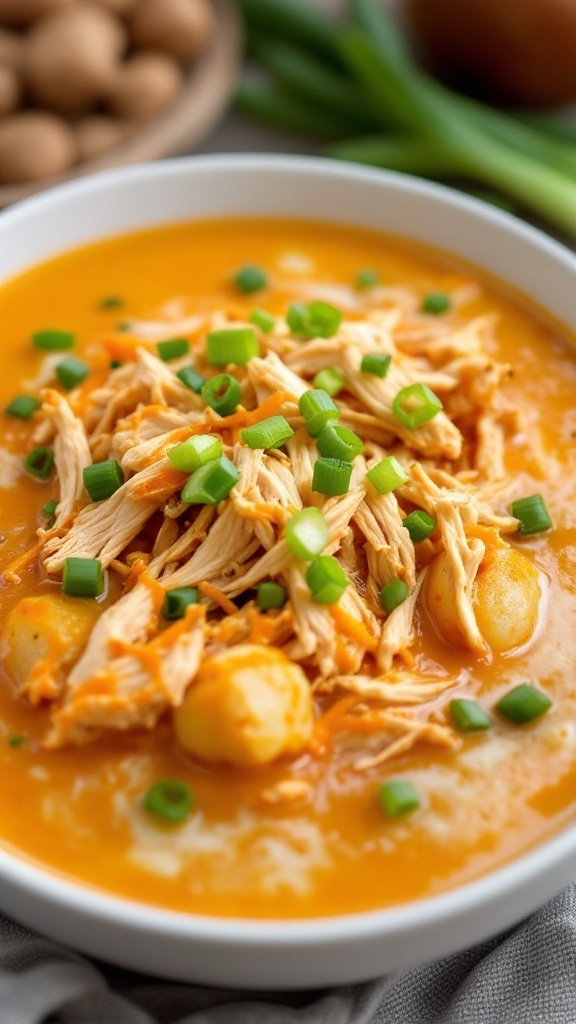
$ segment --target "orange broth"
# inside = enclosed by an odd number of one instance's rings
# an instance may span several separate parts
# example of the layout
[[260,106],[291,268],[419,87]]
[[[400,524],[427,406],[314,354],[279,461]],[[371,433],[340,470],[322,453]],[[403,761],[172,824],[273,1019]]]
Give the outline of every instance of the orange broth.
[[[6,674],[0,681],[0,758],[3,808],[0,846],[68,879],[121,896],[179,911],[258,918],[295,918],[381,908],[447,890],[510,860],[575,819],[576,805],[576,444],[576,356],[566,332],[498,284],[446,257],[394,239],[349,228],[296,222],[231,220],[165,227],[102,242],[59,257],[0,287],[3,356],[0,401],[3,407],[38,371],[43,354],[30,344],[31,332],[49,326],[77,332],[77,354],[128,314],[146,320],[166,301],[181,295],[204,309],[232,302],[250,311],[259,297],[239,296],[228,283],[231,271],[249,260],[272,270],[286,253],[301,253],[314,263],[313,280],[349,284],[362,266],[374,267],[388,286],[407,286],[421,295],[477,281],[480,293],[460,311],[466,317],[496,310],[499,320],[494,355],[515,368],[505,393],[539,418],[549,472],[544,479],[539,464],[522,445],[510,449],[505,459],[510,476],[522,474],[526,495],[541,490],[557,527],[552,533],[512,542],[537,563],[550,589],[538,638],[523,651],[484,662],[441,641],[422,613],[414,653],[420,666],[431,660],[453,674],[465,669],[471,680],[466,687],[490,706],[517,681],[535,681],[554,698],[551,711],[532,725],[514,728],[495,717],[491,732],[464,738],[457,752],[422,746],[380,769],[353,774],[327,753],[253,770],[200,767],[178,750],[166,720],[153,732],[117,736],[82,747],[47,752],[40,747],[48,713],[17,698]],[[43,503],[58,496],[56,483],[41,483],[15,468],[9,453],[21,458],[29,446],[31,425],[3,416],[0,426],[0,500],[3,567],[33,545]],[[189,823],[179,828],[149,823],[140,807],[142,793],[158,778],[177,777],[191,784],[197,804]],[[422,796],[422,809],[409,819],[387,821],[376,798],[381,781],[399,775],[412,779]],[[261,790],[288,776],[313,782],[310,801],[271,807],[261,802]],[[44,581],[34,563],[23,572],[21,585],[0,588],[1,619],[20,598],[58,585]],[[264,304],[273,313],[286,309],[287,293],[269,291]],[[123,296],[124,310],[101,309],[101,300],[111,294]],[[282,871],[274,869],[273,842],[281,844]],[[437,701],[440,708],[458,691],[451,690]]]

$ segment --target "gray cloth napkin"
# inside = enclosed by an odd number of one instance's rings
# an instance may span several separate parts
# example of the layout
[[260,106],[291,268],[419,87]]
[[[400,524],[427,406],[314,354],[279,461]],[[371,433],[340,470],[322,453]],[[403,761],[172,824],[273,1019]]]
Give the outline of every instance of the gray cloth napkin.
[[474,948],[429,965],[365,984],[319,992],[258,995],[165,982],[92,962],[0,916],[0,1024],[576,1024],[576,885],[572,885],[517,929]]

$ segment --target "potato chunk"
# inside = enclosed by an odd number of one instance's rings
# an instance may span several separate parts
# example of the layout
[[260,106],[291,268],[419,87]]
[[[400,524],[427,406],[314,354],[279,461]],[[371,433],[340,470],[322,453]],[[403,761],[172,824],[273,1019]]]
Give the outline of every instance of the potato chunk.
[[282,755],[301,753],[309,740],[313,727],[313,703],[309,684],[302,669],[288,660],[284,654],[276,649],[246,643],[204,659],[195,683],[189,688],[183,703],[174,713],[174,724],[178,741],[185,750],[207,763],[224,763],[236,766],[266,765]]
[[57,696],[57,685],[54,692],[49,692],[51,686],[35,695],[32,684],[35,677],[40,684],[41,676],[52,677],[54,681],[65,670],[71,667],[81,653],[100,611],[96,602],[66,596],[60,593],[24,597],[11,611],[7,619],[3,637],[4,663],[8,673],[19,688],[29,692],[30,699],[38,699],[43,696]]
[[[526,644],[538,625],[541,592],[540,576],[537,568],[523,555],[511,548],[502,548],[490,553],[480,567],[473,586],[473,608],[480,632],[492,650],[498,654]],[[426,601],[430,613],[444,639],[458,647],[464,644],[454,602],[454,589],[445,554],[441,554],[431,566],[426,587]]]

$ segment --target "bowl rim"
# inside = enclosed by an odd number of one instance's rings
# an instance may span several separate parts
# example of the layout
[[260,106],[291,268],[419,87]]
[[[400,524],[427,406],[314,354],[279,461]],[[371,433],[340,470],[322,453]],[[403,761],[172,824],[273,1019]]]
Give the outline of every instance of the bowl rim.
[[[212,916],[163,909],[154,905],[114,895],[83,882],[67,880],[55,870],[37,864],[25,855],[0,848],[0,879],[47,901],[99,921],[186,939],[198,938],[226,946],[238,940],[246,947],[310,947],[321,943],[325,949],[358,938],[375,939],[427,929],[489,907],[525,888],[535,878],[573,855],[576,868],[576,820],[563,825],[559,831],[508,862],[472,880],[441,893],[391,907],[323,917],[302,917],[278,920]],[[351,187],[356,182],[386,183],[391,189],[440,201],[456,212],[466,212],[498,226],[560,263],[576,276],[576,254],[538,228],[480,200],[441,185],[396,172],[378,170],[324,158],[292,155],[230,153],[219,155],[202,155],[112,169],[57,185],[47,191],[22,200],[0,214],[0,241],[4,228],[26,221],[70,198],[81,200],[104,194],[111,188],[142,179],[167,183],[171,178],[189,174],[196,167],[205,171],[231,171],[238,169],[273,172],[279,171],[345,179]],[[336,218],[318,218],[325,223],[343,223]],[[108,232],[83,244],[91,244],[101,237],[115,237]]]

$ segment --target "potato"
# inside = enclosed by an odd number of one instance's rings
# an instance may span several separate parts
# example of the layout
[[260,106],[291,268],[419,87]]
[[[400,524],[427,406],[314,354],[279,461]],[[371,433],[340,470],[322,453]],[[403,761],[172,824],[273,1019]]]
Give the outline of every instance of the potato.
[[0,65],[19,71],[22,63],[24,43],[24,38],[19,34],[0,27]]
[[[541,594],[539,571],[525,556],[510,548],[502,548],[490,553],[480,567],[473,588],[473,607],[480,632],[493,651],[501,654],[527,643],[538,625]],[[425,599],[431,616],[445,640],[456,646],[464,646],[464,640],[455,610],[453,581],[449,569],[446,556],[443,552],[431,565],[426,584]]]
[[129,126],[120,120],[102,115],[91,115],[78,122],[75,127],[79,161],[91,160],[98,157],[122,143],[129,131]]
[[110,96],[110,110],[117,116],[129,119],[144,119],[155,115],[176,99],[182,87],[182,74],[175,60],[163,54],[141,53],[130,58],[117,75],[115,86]]
[[183,749],[207,763],[222,763],[238,766],[266,765],[283,755],[298,755],[307,745],[313,730],[313,705],[310,686],[303,670],[277,649],[244,644],[204,659],[196,680],[188,690],[183,703],[174,713],[174,725],[177,738]]
[[140,0],[130,22],[132,40],[136,46],[166,51],[178,59],[185,60],[195,57],[205,46],[212,35],[215,25],[214,14],[208,0]]
[[76,0],[0,0],[0,21],[6,24],[25,27],[38,18],[59,9],[70,6]]
[[52,113],[35,111],[24,111],[8,117],[0,122],[0,184],[15,184],[37,180],[43,177],[64,171],[76,161],[77,149],[72,129],[61,119]]
[[28,597],[21,599],[8,615],[3,638],[3,645],[6,652],[5,667],[13,682],[20,687],[26,686],[33,668],[47,657],[54,675],[66,670],[77,660],[86,643],[100,610],[96,602],[67,597],[60,593]]
[[485,92],[509,102],[536,106],[567,102],[576,98],[576,3],[571,0],[448,0],[408,0],[407,9],[416,34],[437,70],[457,82]]
[[15,71],[8,67],[0,65],[0,117],[10,113],[18,107],[21,93],[20,83],[17,75]]
[[36,24],[30,32],[24,54],[23,69],[24,81],[33,100],[40,105],[65,114],[79,114],[87,111],[107,96],[114,83],[120,59],[126,44],[126,33],[117,18],[89,0],[79,0],[74,6],[45,18]]

